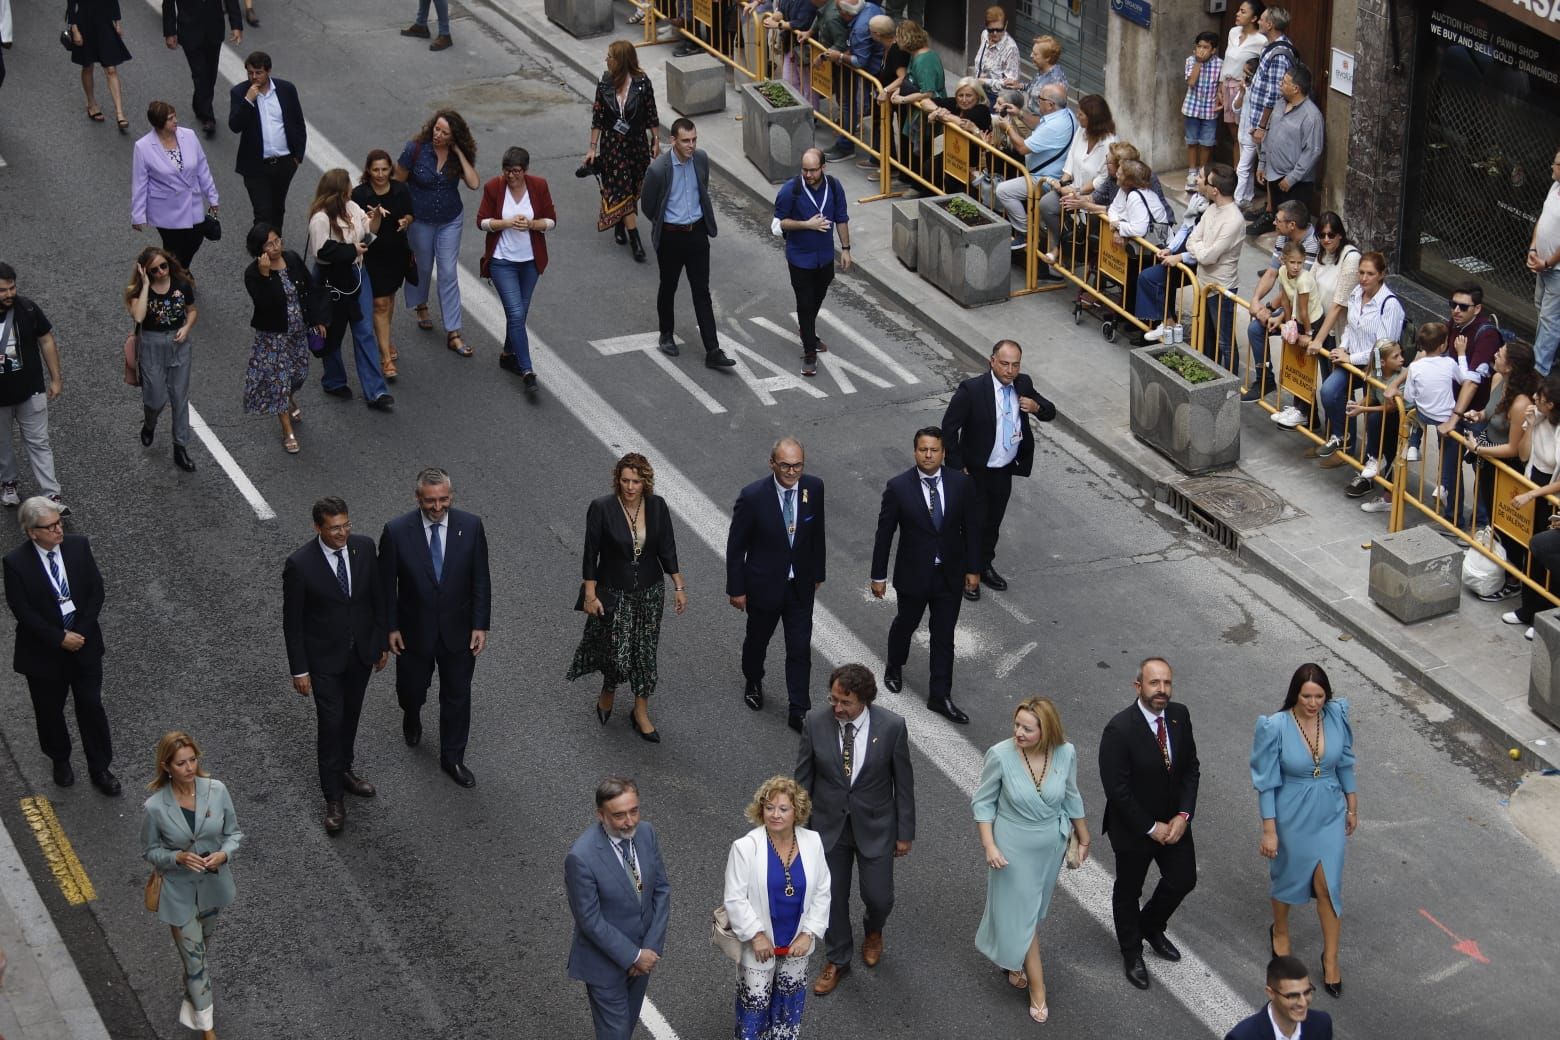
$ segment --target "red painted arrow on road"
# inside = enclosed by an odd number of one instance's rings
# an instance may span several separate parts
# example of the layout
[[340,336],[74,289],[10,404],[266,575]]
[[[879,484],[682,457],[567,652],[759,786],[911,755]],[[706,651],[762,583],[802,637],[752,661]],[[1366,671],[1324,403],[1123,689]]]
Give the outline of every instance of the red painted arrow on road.
[[1420,908],[1419,913],[1454,941],[1453,949],[1468,956],[1481,964],[1490,964],[1489,960],[1480,950],[1476,940],[1461,938],[1440,922],[1425,909]]

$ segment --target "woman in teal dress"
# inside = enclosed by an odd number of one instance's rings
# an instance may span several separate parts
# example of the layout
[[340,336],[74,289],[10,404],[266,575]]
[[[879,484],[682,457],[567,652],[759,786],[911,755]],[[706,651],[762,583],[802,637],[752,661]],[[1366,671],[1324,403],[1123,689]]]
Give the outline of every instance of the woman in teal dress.
[[971,803],[989,869],[986,908],[976,935],[976,947],[1003,970],[1012,986],[1029,989],[1029,1014],[1035,1022],[1047,1021],[1048,1009],[1037,931],[1038,922],[1046,916],[1071,833],[1076,835],[1085,859],[1089,848],[1087,820],[1076,780],[1076,750],[1065,738],[1057,708],[1044,696],[1024,700],[1014,712],[1013,737],[991,747],[985,754],[980,784]]
[[1275,955],[1292,952],[1289,924],[1289,908],[1316,899],[1324,941],[1322,962],[1324,987],[1332,997],[1341,997],[1342,981],[1338,962],[1342,912],[1341,885],[1347,839],[1358,822],[1352,739],[1347,700],[1334,700],[1327,675],[1319,665],[1307,662],[1294,673],[1281,711],[1258,720],[1251,758],[1252,781],[1258,793],[1262,824],[1261,855],[1271,861],[1271,898],[1273,918],[1269,941]]

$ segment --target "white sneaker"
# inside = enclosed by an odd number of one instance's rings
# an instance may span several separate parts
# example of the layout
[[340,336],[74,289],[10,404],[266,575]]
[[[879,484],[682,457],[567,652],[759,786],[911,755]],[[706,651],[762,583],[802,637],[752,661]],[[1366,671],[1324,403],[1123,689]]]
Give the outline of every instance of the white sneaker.
[[17,483],[13,482],[7,482],[0,486],[0,504],[9,507],[18,507],[21,501]]
[[1443,487],[1437,485],[1432,491],[1432,500],[1439,502],[1445,495]]
[[1515,611],[1511,611],[1502,614],[1501,619],[1502,623],[1509,625],[1520,625],[1524,623]]
[[1366,480],[1372,480],[1379,474],[1379,460],[1375,457],[1368,457],[1366,462],[1360,473],[1360,477]]
[[1405,454],[1405,460],[1409,462],[1418,462],[1421,458],[1421,453],[1419,448],[1415,446],[1409,446]]
[[1363,511],[1368,513],[1387,512],[1391,510],[1392,505],[1390,499],[1380,498],[1361,503],[1360,508]]
[[1526,640],[1533,641],[1535,637],[1535,632],[1534,627],[1530,626],[1525,631],[1524,636]]
[[1152,343],[1157,343],[1161,342],[1167,330],[1167,325],[1161,325],[1144,333],[1143,339],[1147,342]]
[[1303,425],[1305,420],[1303,413],[1296,406],[1288,406],[1270,415],[1271,421],[1283,427],[1292,429]]
[[1197,186],[1200,174],[1200,170],[1194,168],[1188,170],[1185,187],[1188,192],[1195,190]]

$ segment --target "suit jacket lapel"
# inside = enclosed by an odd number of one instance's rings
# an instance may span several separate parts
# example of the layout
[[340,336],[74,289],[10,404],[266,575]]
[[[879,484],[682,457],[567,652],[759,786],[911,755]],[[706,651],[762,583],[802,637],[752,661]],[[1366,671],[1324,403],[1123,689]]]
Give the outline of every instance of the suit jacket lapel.
[[630,897],[637,902],[641,899],[642,893],[635,888],[632,878],[622,859],[612,844],[605,831],[598,824],[598,852],[608,870],[620,879]]
[[[410,514],[412,535],[418,546],[417,553],[431,583],[436,587],[440,583],[434,571],[427,530],[420,510],[415,510]],[[447,535],[449,526],[447,513],[445,527],[441,535]],[[445,556],[448,561],[448,547],[445,543]],[[447,544],[448,537],[441,539]]]
[[[314,561],[323,582],[323,586],[331,597],[346,600],[351,600],[349,596],[341,592],[339,580],[332,565],[332,558],[322,549],[322,543],[316,539],[308,554]],[[349,571],[351,566],[349,562]]]

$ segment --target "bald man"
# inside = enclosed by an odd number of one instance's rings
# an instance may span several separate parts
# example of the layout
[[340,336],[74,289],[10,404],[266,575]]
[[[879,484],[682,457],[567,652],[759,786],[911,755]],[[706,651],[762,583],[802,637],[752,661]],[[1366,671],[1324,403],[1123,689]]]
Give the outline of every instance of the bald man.
[[816,334],[816,318],[835,273],[834,235],[839,235],[840,269],[848,272],[852,263],[846,192],[838,180],[824,172],[825,157],[822,149],[812,148],[803,153],[800,174],[784,183],[776,196],[773,230],[784,237],[786,257],[794,294],[803,353],[801,375],[808,377],[816,376],[818,351],[827,349]]

